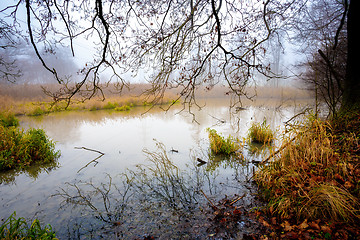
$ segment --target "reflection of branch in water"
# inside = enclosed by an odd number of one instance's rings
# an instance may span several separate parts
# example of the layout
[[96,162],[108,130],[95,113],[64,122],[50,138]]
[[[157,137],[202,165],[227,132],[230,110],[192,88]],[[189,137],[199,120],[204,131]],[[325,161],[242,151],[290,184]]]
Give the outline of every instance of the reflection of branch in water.
[[208,115],[218,121],[213,125],[210,127],[212,127],[219,125],[227,123],[226,122],[226,120],[220,119],[213,116],[209,114]]
[[100,158],[105,154],[101,152],[100,151],[84,147],[75,147],[75,149],[82,149],[95,152],[99,153],[100,155],[91,161],[86,164],[85,166],[80,169],[79,169],[77,173],[78,173],[83,169],[87,167],[93,162],[95,162],[94,167],[98,164],[98,161],[95,161]]
[[98,187],[90,180],[89,182],[69,183],[65,183],[68,187],[67,189],[61,188],[52,196],[59,196],[63,198],[62,206],[71,205],[74,207],[81,207],[88,208],[95,216],[97,218],[104,222],[116,225],[123,219],[124,215],[123,213],[129,200],[132,195],[130,191],[132,180],[126,177],[126,181],[123,181],[123,188],[121,189],[116,185],[112,183],[112,177],[108,174],[109,181],[106,183],[100,183]]

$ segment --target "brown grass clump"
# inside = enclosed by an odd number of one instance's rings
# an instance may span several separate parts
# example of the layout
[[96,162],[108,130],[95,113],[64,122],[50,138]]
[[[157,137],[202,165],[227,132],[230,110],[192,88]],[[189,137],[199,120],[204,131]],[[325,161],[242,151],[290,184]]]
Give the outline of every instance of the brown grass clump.
[[[294,217],[298,219],[322,219],[324,218],[335,221],[354,222],[359,221],[360,217],[359,203],[360,195],[360,167],[358,154],[352,154],[352,151],[360,151],[358,143],[359,139],[359,133],[347,134],[346,137],[350,146],[344,151],[344,146],[339,145],[339,141],[344,138],[344,133],[336,130],[333,123],[313,118],[309,118],[303,125],[292,129],[290,135],[284,139],[281,151],[274,156],[272,161],[267,165],[262,167],[255,173],[254,178],[263,191],[263,197],[269,202],[268,206],[272,213],[286,219]],[[357,115],[354,122],[348,123],[357,125],[360,123],[360,119]]]
[[248,137],[249,138],[251,142],[255,143],[266,144],[271,144],[274,140],[274,134],[269,125],[266,124],[266,120],[265,122],[264,120],[262,124],[254,122],[250,128],[249,130]]

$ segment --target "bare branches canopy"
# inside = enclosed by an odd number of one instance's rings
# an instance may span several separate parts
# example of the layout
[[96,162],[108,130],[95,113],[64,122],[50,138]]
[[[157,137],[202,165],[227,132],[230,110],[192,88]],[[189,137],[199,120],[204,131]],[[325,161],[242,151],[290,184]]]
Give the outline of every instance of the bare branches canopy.
[[[2,18],[1,27],[9,25],[17,36],[27,39],[42,64],[62,86],[57,93],[48,93],[56,101],[64,100],[69,102],[73,96],[79,96],[84,100],[102,92],[100,85],[100,73],[107,73],[110,81],[117,81],[120,89],[128,84],[128,73],[144,72],[152,87],[147,92],[160,98],[168,88],[181,88],[179,96],[190,104],[194,103],[194,91],[201,83],[210,88],[220,81],[227,83],[231,92],[239,96],[245,95],[244,86],[253,80],[254,74],[259,73],[269,77],[275,77],[264,58],[268,52],[264,44],[270,39],[276,39],[288,25],[295,14],[305,5],[306,1],[280,0],[247,0],[243,1],[231,0],[117,0],[14,0],[1,7],[0,12]],[[71,76],[59,75],[54,66],[50,66],[44,59],[44,54],[55,53],[57,46],[66,46],[74,57],[78,57],[83,53],[77,48],[85,42],[93,57],[83,62],[78,72],[78,80],[71,82]]]

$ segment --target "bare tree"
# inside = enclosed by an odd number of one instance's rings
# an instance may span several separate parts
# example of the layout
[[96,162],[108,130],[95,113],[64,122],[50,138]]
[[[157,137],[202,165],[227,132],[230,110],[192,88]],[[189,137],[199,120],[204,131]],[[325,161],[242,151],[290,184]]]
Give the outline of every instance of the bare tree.
[[346,27],[344,26],[348,5],[346,1],[344,2],[334,0],[330,1],[320,0],[309,2],[307,7],[299,16],[298,20],[295,25],[298,32],[297,38],[304,43],[302,47],[310,56],[305,65],[307,69],[306,73],[301,77],[315,93],[318,99],[325,101],[332,115],[336,114],[340,107],[343,95],[346,70],[347,44]]
[[14,38],[15,33],[12,28],[11,25],[7,24],[4,20],[0,19],[0,75],[0,79],[4,79],[6,81],[11,82],[15,82],[16,79],[22,75],[16,65],[16,60],[11,57],[11,52],[16,48],[17,44],[17,39]]
[[310,69],[305,76],[307,82],[311,82],[330,108],[330,112],[334,115],[339,111],[358,110],[360,106],[360,83],[356,73],[358,45],[356,42],[355,22],[358,17],[355,13],[359,6],[359,2],[347,0],[340,1],[334,0],[315,0],[309,2],[300,14],[294,24],[299,33],[298,38],[304,45],[302,47],[312,54],[308,62]]
[[[180,88],[179,97],[189,106],[196,104],[195,90],[201,83],[210,88],[219,81],[225,81],[228,85],[231,93],[237,96],[247,95],[244,87],[253,80],[254,73],[259,73],[269,77],[274,77],[269,64],[263,60],[268,51],[263,44],[284,29],[293,17],[304,5],[304,1],[285,0],[247,1],[227,0],[148,0],[144,1],[126,0],[85,0],[77,1],[55,0],[15,0],[13,5],[9,4],[0,10],[0,13],[5,15],[8,22],[16,29],[27,28],[21,33],[28,39],[41,63],[62,86],[57,93],[47,93],[52,96],[55,102],[65,100],[69,104],[74,95],[86,100],[97,94],[103,95],[99,75],[102,71],[112,71],[111,81],[117,81],[120,90],[129,83],[123,79],[123,73],[141,70],[148,72],[151,88],[145,92],[156,96],[155,101],[161,98],[168,88]],[[67,45],[74,56],[76,51],[75,42],[82,39],[93,42],[96,55],[92,61],[88,61],[78,72],[83,78],[75,83],[59,75],[55,68],[44,60],[43,51],[52,53],[58,44]],[[21,10],[26,12],[25,24],[19,20]]]

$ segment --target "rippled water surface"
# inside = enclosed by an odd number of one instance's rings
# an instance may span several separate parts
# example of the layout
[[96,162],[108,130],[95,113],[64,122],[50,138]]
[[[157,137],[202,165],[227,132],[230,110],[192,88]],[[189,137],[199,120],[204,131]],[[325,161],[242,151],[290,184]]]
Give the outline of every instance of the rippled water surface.
[[[32,127],[43,128],[49,137],[56,141],[56,148],[62,152],[57,166],[35,167],[25,172],[12,172],[1,174],[0,195],[0,217],[5,220],[14,210],[20,216],[30,219],[38,218],[41,222],[51,224],[60,239],[77,238],[83,239],[98,238],[134,239],[152,236],[160,239],[179,238],[202,239],[214,235],[217,230],[206,223],[206,209],[209,205],[209,200],[215,202],[225,196],[240,196],[247,194],[238,204],[243,207],[253,208],[255,189],[249,180],[256,166],[251,161],[262,157],[249,154],[244,148],[245,162],[240,162],[215,158],[209,155],[209,145],[206,128],[213,128],[224,136],[246,137],[247,132],[253,121],[261,122],[265,119],[272,129],[281,132],[285,122],[297,113],[303,110],[307,103],[292,102],[285,104],[265,102],[246,106],[244,110],[237,111],[229,108],[229,102],[224,99],[211,99],[206,101],[206,106],[200,111],[194,107],[195,117],[187,112],[179,112],[182,105],[176,105],[167,112],[155,108],[143,115],[147,109],[141,107],[135,108],[128,112],[100,111],[65,112],[52,114],[38,118],[32,117],[20,117],[21,127],[26,128]],[[246,222],[238,221],[239,227],[243,232],[251,231]],[[197,157],[209,163],[198,167]]]

